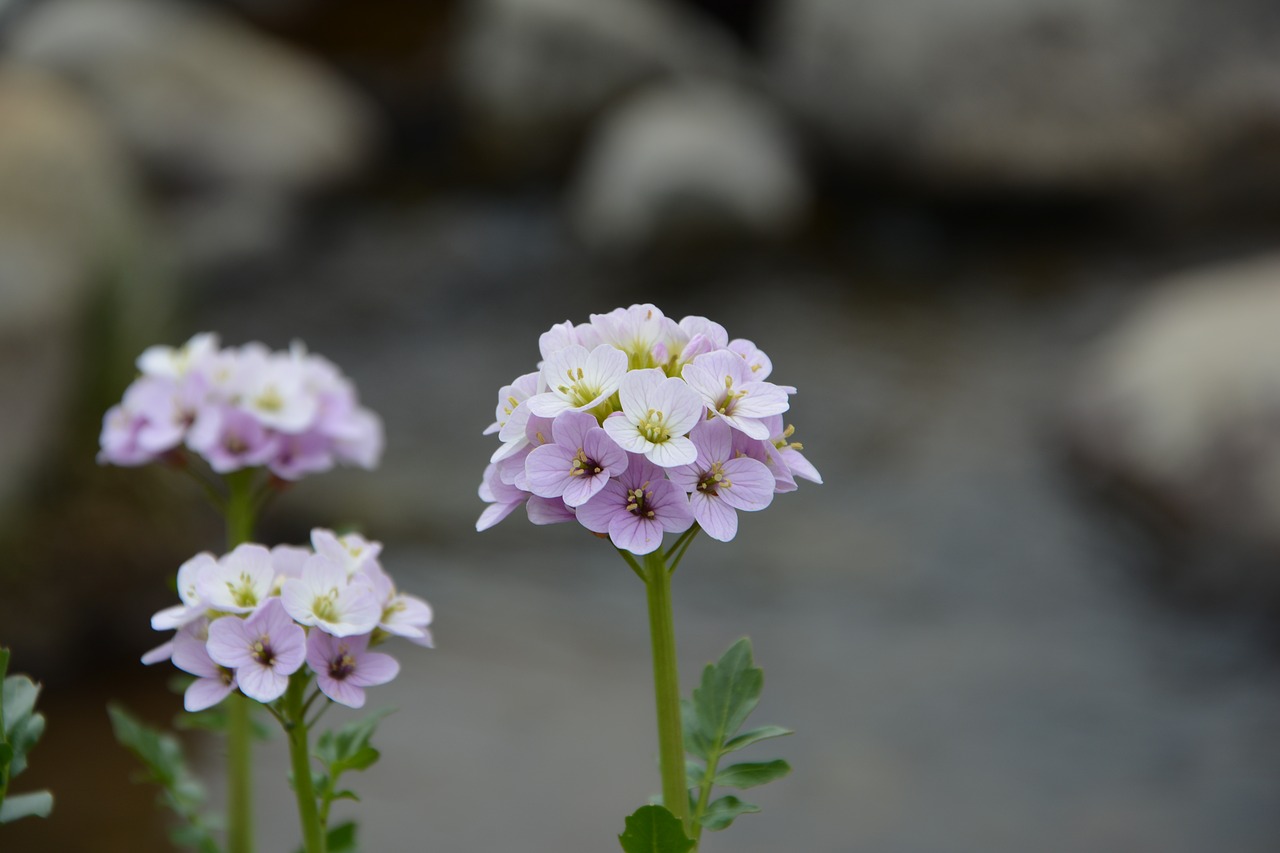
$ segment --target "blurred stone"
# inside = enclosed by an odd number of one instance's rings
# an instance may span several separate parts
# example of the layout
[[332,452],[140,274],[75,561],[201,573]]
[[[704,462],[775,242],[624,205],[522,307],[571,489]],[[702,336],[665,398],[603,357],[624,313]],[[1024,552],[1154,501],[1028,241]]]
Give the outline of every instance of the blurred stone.
[[888,164],[925,181],[968,188],[1105,191],[1200,179],[1226,180],[1216,169],[1236,176],[1253,168],[1279,178],[1280,97],[1280,21],[1275,4],[1246,1],[1209,5],[1182,0],[1112,2],[1108,0],[856,0],[793,0],[777,4],[770,69],[786,101],[818,131],[836,157],[872,170]]
[[579,235],[595,250],[611,253],[631,253],[667,246],[683,246],[703,240],[722,241],[782,237],[796,224],[807,203],[808,191],[799,158],[783,125],[767,104],[745,92],[724,85],[684,82],[649,89],[618,105],[606,115],[591,139],[572,199],[572,217]]
[[9,500],[66,431],[64,420],[78,381],[83,337],[91,323],[113,326],[99,341],[120,341],[122,327],[153,319],[165,299],[151,286],[156,281],[143,271],[141,211],[127,160],[94,112],[75,93],[45,74],[0,65],[0,212],[0,397],[11,402],[0,416],[0,506]]
[[111,124],[150,167],[168,178],[197,186],[288,193],[324,186],[349,175],[366,160],[375,131],[369,108],[355,92],[318,63],[207,7],[174,0],[53,0],[30,11],[11,40],[11,50],[19,59],[58,71],[77,83],[99,106]]
[[642,82],[673,73],[713,72],[729,76],[738,73],[741,58],[732,38],[708,20],[667,0],[475,0],[465,14],[457,61],[457,76],[461,95],[477,125],[483,142],[499,160],[539,166],[560,159],[597,112],[613,99]]
[[[1238,264],[1205,269],[1164,282],[1135,312],[1100,345],[1084,373],[1071,405],[1072,439],[1087,463],[1152,497],[1186,525],[1240,546],[1241,551],[1280,553],[1280,338],[1275,327],[1280,314],[1280,256],[1269,256]],[[1280,590],[1280,578],[1269,581],[1271,591]]]

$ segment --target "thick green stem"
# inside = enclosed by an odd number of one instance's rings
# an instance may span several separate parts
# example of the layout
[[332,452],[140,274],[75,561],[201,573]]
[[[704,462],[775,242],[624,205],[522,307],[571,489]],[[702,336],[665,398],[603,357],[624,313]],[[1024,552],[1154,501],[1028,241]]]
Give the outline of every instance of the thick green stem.
[[667,809],[683,822],[687,819],[688,800],[680,704],[679,680],[671,597],[671,577],[661,553],[655,552],[643,557],[650,624],[660,755],[663,801]]
[[285,696],[285,712],[292,772],[305,853],[326,853],[326,834],[318,811],[312,776],[308,737],[309,731],[304,718],[305,714],[303,697],[308,681],[307,676],[300,670],[291,677]]
[[[228,754],[228,806],[227,845],[228,853],[253,853],[253,839],[251,768],[252,726],[250,700],[238,693],[233,693],[227,700],[228,725],[227,732]],[[254,524],[253,485],[254,471],[246,470],[227,475],[229,490],[226,506],[227,540],[229,550],[252,539]]]

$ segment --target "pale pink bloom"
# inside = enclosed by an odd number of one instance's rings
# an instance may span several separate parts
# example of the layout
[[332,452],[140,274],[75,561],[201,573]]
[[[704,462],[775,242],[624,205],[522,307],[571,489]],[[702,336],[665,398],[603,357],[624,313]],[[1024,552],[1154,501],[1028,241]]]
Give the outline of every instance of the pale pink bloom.
[[255,417],[265,426],[287,433],[295,434],[304,432],[311,428],[319,412],[319,400],[307,385],[308,375],[305,366],[287,354],[265,352],[257,348],[245,348],[241,352],[242,363],[240,373],[238,406]]
[[272,702],[285,692],[290,675],[299,669],[305,659],[306,632],[289,618],[278,598],[272,598],[246,620],[227,615],[210,623],[207,650],[212,661],[235,670],[235,677],[241,691],[247,696],[263,703]]
[[609,436],[626,451],[643,455],[659,466],[670,467],[691,463],[696,458],[696,450],[686,435],[704,414],[702,399],[679,378],[668,377],[659,369],[642,369],[627,373],[618,391],[623,413],[607,418],[603,425]]
[[334,701],[352,708],[361,708],[366,700],[364,688],[384,684],[395,678],[399,671],[399,663],[389,655],[368,651],[369,635],[335,638],[317,630],[308,636],[306,647],[306,660],[316,675],[317,686],[327,696]]
[[182,603],[158,612],[151,618],[151,627],[156,630],[167,630],[180,628],[205,614],[206,606],[202,600],[199,588],[199,578],[202,571],[207,569],[217,570],[217,562],[213,555],[203,552],[182,563],[177,574],[177,590]]
[[381,611],[367,583],[358,576],[353,583],[342,563],[321,554],[316,554],[306,559],[300,577],[286,579],[281,589],[280,599],[289,615],[302,625],[313,626],[336,636],[348,636],[370,632],[378,623]]
[[607,533],[615,546],[638,555],[650,553],[660,547],[664,532],[678,533],[688,529],[694,521],[687,495],[663,476],[663,471],[642,456],[630,455],[628,468],[620,477],[610,480],[602,491],[577,509],[577,518],[587,529],[597,533]]
[[797,485],[794,476],[771,441],[754,439],[736,430],[732,433],[734,455],[754,459],[766,465],[775,478],[774,493],[784,493],[796,491]]
[[486,468],[478,491],[480,498],[488,505],[476,522],[476,531],[483,531],[495,525],[504,519],[520,506],[530,497],[529,493],[502,481],[496,464],[490,463]]
[[350,533],[338,537],[333,531],[323,528],[314,528],[310,537],[314,551],[343,567],[347,577],[351,578],[367,566],[375,565],[383,547],[381,542],[368,540],[358,534]]
[[606,314],[590,314],[591,325],[603,343],[622,351],[628,356],[628,366],[632,369],[654,367],[652,352],[654,347],[662,341],[666,323],[663,313],[653,305],[648,303],[633,305],[627,308],[618,308]]
[[748,368],[752,379],[759,381],[767,379],[772,370],[772,363],[768,356],[751,341],[744,339],[734,339],[724,347],[742,357]]
[[203,607],[214,611],[239,614],[249,613],[254,610],[272,594],[275,578],[271,555],[267,548],[257,544],[247,543],[239,546],[217,561],[203,560],[196,575],[196,588]]
[[377,627],[389,633],[429,647],[434,646],[429,626],[433,618],[432,608],[426,601],[416,596],[399,592],[388,574],[376,563],[363,570],[370,582],[374,597],[381,607],[381,615]]
[[526,404],[533,415],[553,418],[564,410],[589,411],[601,405],[617,390],[627,371],[627,354],[607,345],[600,345],[589,351],[580,345],[571,345],[550,355],[543,363],[541,378],[547,390],[529,398]]
[[546,360],[554,353],[571,345],[578,345],[590,350],[602,343],[599,333],[589,324],[580,324],[575,326],[572,322],[567,321],[554,325],[539,337],[539,347],[542,359]]
[[220,665],[210,657],[206,644],[207,637],[184,631],[178,632],[173,641],[172,662],[178,668],[198,678],[184,692],[184,706],[189,713],[201,711],[219,703],[237,687],[236,675],[233,669]]
[[769,439],[784,464],[792,475],[819,484],[823,482],[818,470],[800,453],[804,445],[789,440],[796,430],[790,425],[785,426],[781,416],[774,416],[763,420],[770,433]]
[[668,317],[666,321],[663,338],[653,349],[654,360],[670,375],[679,376],[684,364],[703,354],[725,348],[728,342],[727,331],[719,324],[701,316],[685,316],[678,323]]
[[552,426],[554,441],[536,448],[528,456],[525,462],[528,489],[536,495],[546,498],[562,498],[568,507],[580,506],[601,490],[609,478],[626,471],[627,455],[599,425],[594,416],[583,412],[566,411],[557,416]]
[[672,482],[690,494],[690,503],[694,517],[711,538],[721,541],[730,541],[737,533],[737,510],[754,511],[766,508],[774,497],[775,477],[763,463],[745,456],[734,456],[732,429],[721,420],[703,420],[689,436],[697,448],[697,459],[693,464],[673,469],[669,472]]
[[768,430],[760,419],[786,411],[789,407],[788,392],[795,390],[754,379],[747,363],[740,355],[728,350],[719,350],[698,357],[683,367],[682,375],[688,386],[698,394],[708,410],[734,428],[756,439],[768,439]]
[[249,413],[230,406],[209,406],[201,409],[187,434],[186,442],[188,447],[202,456],[216,473],[227,473],[244,468],[262,466],[279,452],[280,438]]
[[136,363],[139,370],[144,376],[161,377],[172,379],[181,379],[194,370],[203,370],[218,351],[219,343],[217,335],[212,333],[198,333],[179,348],[157,345],[149,347],[139,356]]
[[528,498],[526,505],[527,516],[532,524],[539,525],[545,525],[576,521],[576,510],[567,506],[562,498],[545,498],[533,495]]

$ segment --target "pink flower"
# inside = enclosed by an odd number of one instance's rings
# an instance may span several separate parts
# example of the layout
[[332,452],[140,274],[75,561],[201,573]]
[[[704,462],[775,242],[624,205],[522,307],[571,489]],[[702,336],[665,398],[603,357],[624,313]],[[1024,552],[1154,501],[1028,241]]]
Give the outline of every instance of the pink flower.
[[730,541],[737,533],[737,510],[754,511],[766,508],[772,502],[776,478],[762,462],[745,456],[734,457],[731,427],[721,420],[701,421],[690,435],[697,449],[697,458],[694,464],[669,471],[672,481],[689,493],[693,516],[709,536],[720,541]]
[[313,631],[307,639],[305,659],[315,673],[318,687],[327,696],[334,701],[352,708],[361,708],[366,700],[364,688],[384,684],[395,678],[399,671],[399,663],[389,655],[367,651],[370,636],[333,637],[319,631]]
[[768,430],[760,419],[786,411],[789,407],[788,393],[795,390],[755,379],[745,359],[731,350],[719,350],[698,357],[683,367],[682,375],[686,382],[701,398],[710,412],[728,423],[731,427],[757,439],[768,439]]
[[619,388],[622,416],[614,415],[605,420],[603,428],[620,447],[632,454],[642,454],[656,465],[670,467],[691,463],[696,458],[696,450],[686,435],[702,417],[704,409],[700,398],[679,378],[667,378],[661,369],[642,369],[627,373]]
[[627,466],[627,455],[598,424],[594,416],[581,412],[567,411],[557,416],[552,426],[554,442],[537,447],[529,454],[524,466],[529,490],[538,496],[546,498],[563,498],[567,507],[578,507],[604,488],[609,479],[624,472]]
[[638,555],[650,553],[660,546],[664,532],[677,533],[689,529],[694,519],[686,494],[664,477],[662,470],[642,456],[632,454],[627,470],[619,477],[610,480],[601,492],[577,509],[577,518],[589,531],[607,533],[615,546]]
[[206,638],[185,630],[179,632],[173,640],[172,661],[176,667],[198,677],[184,692],[184,707],[191,712],[201,711],[219,703],[237,687],[235,672],[231,669],[220,665],[211,658],[206,647]]
[[214,662],[235,670],[236,681],[244,694],[260,702],[271,702],[283,695],[288,683],[288,677],[301,666],[305,658],[306,632],[292,621],[277,598],[271,598],[255,613],[244,620],[231,616],[219,618],[210,624],[207,648],[209,656]]
[[288,614],[301,625],[314,626],[325,632],[341,637],[368,633],[377,625],[381,611],[366,580],[361,575],[349,576],[344,564],[322,554],[315,554],[305,560],[300,578],[286,578],[281,589],[280,600]]

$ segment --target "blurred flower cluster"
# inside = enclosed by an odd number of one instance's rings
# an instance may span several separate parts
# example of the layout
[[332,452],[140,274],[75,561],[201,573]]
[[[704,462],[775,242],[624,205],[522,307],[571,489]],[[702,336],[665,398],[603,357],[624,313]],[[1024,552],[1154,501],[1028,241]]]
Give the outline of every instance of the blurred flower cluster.
[[258,702],[270,703],[284,695],[290,676],[305,664],[313,671],[318,688],[332,700],[356,709],[365,703],[364,688],[390,682],[400,669],[392,656],[368,650],[395,635],[430,647],[432,611],[426,600],[399,592],[378,560],[382,545],[353,534],[340,536],[319,527],[311,532],[312,548],[243,544],[220,558],[204,552],[183,564],[178,573],[179,604],[154,614],[151,626],[157,630],[177,630],[172,639],[142,657],[147,665],[170,659],[180,669],[197,677],[186,690],[184,704],[190,712],[212,707],[236,689]]
[[803,457],[782,417],[796,388],[767,382],[773,367],[767,355],[748,339],[731,339],[722,325],[693,315],[676,322],[648,303],[593,316],[586,324],[558,323],[540,337],[541,369],[521,376],[500,389],[495,421],[484,434],[497,434],[502,443],[485,471],[479,494],[488,505],[476,525],[480,531],[492,526],[523,504],[535,525],[575,520],[633,554],[647,554],[659,548],[664,533],[686,532],[695,522],[713,538],[727,542],[737,534],[737,512],[764,509],[776,493],[796,490],[796,477],[822,482],[817,470]]
[[373,468],[383,448],[383,427],[377,415],[360,405],[353,384],[330,361],[308,352],[297,342],[288,352],[273,352],[258,342],[235,348],[221,348],[215,334],[198,334],[179,349],[155,345],[138,357],[139,377],[126,390],[122,402],[105,413],[99,462],[129,466],[180,456],[184,449],[199,455],[219,474],[263,466],[279,478],[291,480],[330,469],[337,463]]

